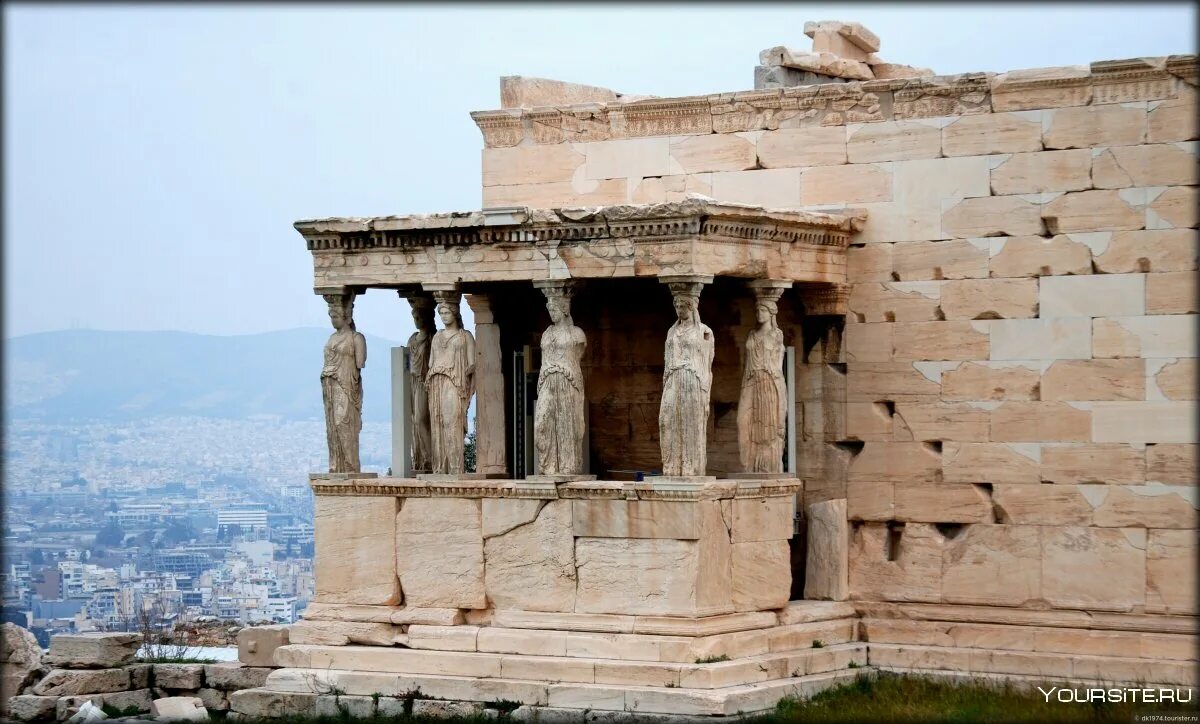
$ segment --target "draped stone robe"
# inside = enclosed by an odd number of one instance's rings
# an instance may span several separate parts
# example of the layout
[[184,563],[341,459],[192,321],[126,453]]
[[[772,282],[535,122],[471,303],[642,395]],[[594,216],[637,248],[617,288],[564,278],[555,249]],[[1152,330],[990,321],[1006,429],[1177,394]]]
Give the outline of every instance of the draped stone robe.
[[322,393],[325,415],[330,471],[336,473],[361,472],[359,452],[359,435],[362,424],[362,406],[363,394],[360,369],[366,360],[365,336],[353,329],[345,328],[332,334],[324,347],[324,364],[321,375]]
[[782,458],[785,439],[786,387],[783,372],[784,345],[782,331],[772,327],[760,327],[750,332],[746,340],[742,384],[737,416],[740,461],[745,472],[766,473],[782,472]]
[[706,437],[712,377],[711,369],[715,351],[712,330],[694,318],[690,323],[676,322],[669,331],[665,347],[663,392],[659,418],[660,440],[664,476],[704,476],[706,469]]
[[432,448],[428,397],[425,382],[429,367],[431,335],[423,330],[419,330],[410,337],[407,345],[410,364],[411,394],[412,460],[413,470],[420,472],[428,472],[432,470]]
[[582,446],[584,431],[584,396],[583,377],[580,364],[586,345],[586,338],[582,330],[572,325],[567,326],[551,325],[541,336],[541,367],[538,380],[534,419],[534,440],[539,474],[579,474],[583,471]]
[[463,329],[442,329],[434,335],[431,345],[429,369],[426,379],[431,435],[432,465],[434,474],[459,474],[463,473],[467,412],[470,398],[473,393],[473,377],[475,358],[475,343],[471,333]]

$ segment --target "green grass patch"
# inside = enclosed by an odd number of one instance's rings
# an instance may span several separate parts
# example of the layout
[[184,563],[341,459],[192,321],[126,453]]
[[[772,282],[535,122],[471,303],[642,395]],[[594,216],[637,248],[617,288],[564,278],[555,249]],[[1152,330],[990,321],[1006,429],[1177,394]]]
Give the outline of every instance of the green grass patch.
[[956,724],[964,722],[1131,722],[1134,712],[1178,711],[1188,705],[1175,704],[1093,703],[1062,703],[1052,700],[1048,702],[1036,688],[1019,689],[1006,682],[979,681],[964,683],[879,672],[876,676],[862,675],[856,680],[824,691],[805,701],[786,699],[780,702],[773,713],[754,719],[755,724],[877,722]]
[[704,664],[724,662],[731,660],[728,655],[723,654],[718,656],[710,656],[696,659],[695,664]]

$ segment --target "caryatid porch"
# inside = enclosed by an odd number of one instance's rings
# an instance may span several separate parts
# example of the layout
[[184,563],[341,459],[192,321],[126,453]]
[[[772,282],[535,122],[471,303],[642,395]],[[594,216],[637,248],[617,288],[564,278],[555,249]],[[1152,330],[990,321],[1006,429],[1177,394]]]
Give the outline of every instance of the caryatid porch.
[[[628,708],[627,691],[647,689],[660,699],[642,711],[725,713],[769,707],[770,680],[839,669],[859,654],[848,606],[790,603],[793,597],[842,599],[845,594],[846,561],[827,562],[792,585],[793,517],[798,493],[795,398],[783,366],[783,348],[803,345],[779,330],[796,328],[800,317],[844,314],[845,249],[861,218],[851,214],[777,211],[694,198],[674,204],[545,210],[517,208],[442,215],[298,221],[314,259],[315,290],[340,308],[369,288],[391,289],[412,301],[425,329],[433,303],[457,340],[453,311],[464,293],[476,316],[471,386],[477,392],[478,474],[447,470],[386,479],[350,471],[316,475],[316,599],[282,655],[289,666],[398,672],[421,679],[420,689],[451,699],[494,700],[499,676],[523,701],[589,708]],[[346,674],[333,683],[350,692],[379,682]],[[698,660],[726,656],[736,663],[716,676]],[[271,676],[284,689],[309,674],[286,669]],[[425,648],[476,653],[432,663]],[[557,377],[535,401],[539,368]],[[437,409],[432,382],[427,394],[430,417],[453,418]],[[358,652],[335,648],[348,644],[402,647]],[[444,681],[445,674],[476,678],[473,685]],[[437,368],[438,342],[423,366]],[[832,648],[823,655],[811,651],[817,639]]]

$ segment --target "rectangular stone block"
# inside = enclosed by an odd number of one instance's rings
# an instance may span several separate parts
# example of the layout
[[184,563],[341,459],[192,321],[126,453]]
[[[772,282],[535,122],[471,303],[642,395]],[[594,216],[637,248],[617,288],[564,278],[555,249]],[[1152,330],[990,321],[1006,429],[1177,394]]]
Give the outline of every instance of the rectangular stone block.
[[848,313],[859,322],[902,322],[933,321],[938,318],[938,306],[941,282],[892,282],[878,283],[868,282],[852,286],[848,301]]
[[1194,444],[1155,444],[1146,446],[1146,482],[1165,484],[1195,484],[1197,480],[1196,472],[1200,458],[1198,454],[1200,447]]
[[1193,359],[1180,359],[1178,360],[1146,360],[1147,369],[1148,399],[1157,400],[1163,399],[1176,401],[1195,400],[1200,396],[1200,378],[1197,374],[1197,361]]
[[961,533],[947,541],[943,550],[942,567],[942,599],[949,603],[1019,606],[1029,601],[1041,598],[1042,584],[1040,579],[1041,549],[1041,529],[1035,526],[1024,526],[979,524],[966,526]]
[[1193,185],[1197,183],[1197,159],[1195,141],[1181,143],[1117,147],[1097,149],[1093,160],[1092,175],[1094,186],[1099,189],[1117,189],[1135,187]]
[[910,210],[919,204],[931,202],[942,208],[943,201],[990,196],[990,156],[966,156],[892,162],[894,197],[897,201],[905,203]]
[[396,573],[396,551],[393,545],[396,533],[397,499],[325,496],[315,497],[314,529],[315,541],[314,572],[317,602],[381,605],[398,605],[402,595]]
[[1040,209],[1046,228],[1051,234],[1136,230],[1146,227],[1146,215],[1138,200],[1115,190],[1092,190],[1066,193],[1046,204]]
[[[1046,227],[1042,219],[1044,215],[1043,206],[1020,196],[990,196],[960,200],[950,199],[943,204],[941,220],[941,233],[946,238],[958,238],[1006,236],[1041,235]],[[1140,228],[1140,226],[1120,227],[1122,228]]]
[[1197,524],[1197,492],[1194,486],[1124,485],[1109,485],[1102,488],[1104,495],[1095,497],[1102,499],[1094,511],[1094,525],[1102,527],[1181,529],[1195,532]]
[[476,626],[440,626],[410,625],[407,630],[409,647],[413,649],[420,649],[446,651],[476,651],[476,642],[480,627]]
[[591,142],[584,145],[586,160],[583,166],[583,178],[591,180],[637,177],[664,176],[679,172],[678,168],[672,168],[670,152],[671,137],[645,137]]
[[278,626],[259,626],[243,628],[237,633],[238,655],[238,660],[243,664],[254,667],[274,667],[274,654],[279,647],[289,645],[289,635],[288,626]]
[[1040,280],[1039,303],[1039,314],[1040,318],[1139,316],[1145,313],[1146,285],[1146,274],[1097,274],[1096,275],[1044,277]]
[[1104,105],[1057,109],[1044,111],[1042,119],[1044,128],[1043,142],[1046,149],[1088,148],[1118,146],[1135,146],[1145,142],[1147,110],[1143,107],[1129,107],[1122,105]]
[[649,500],[575,500],[571,502],[573,533],[575,537],[610,538],[655,538],[693,540],[699,538],[698,505],[694,502],[657,501]]
[[1166,314],[1194,314],[1200,311],[1200,307],[1197,303],[1198,289],[1198,274],[1194,271],[1155,273],[1145,275],[1145,314],[1151,315]]
[[533,208],[557,208],[582,205],[607,205],[629,203],[628,183],[626,178],[615,178],[576,186],[573,182],[563,182],[498,186],[484,186],[482,192],[482,207],[501,206],[527,206]]
[[1079,486],[1063,484],[1046,485],[1007,484],[994,486],[992,500],[1001,522],[1014,525],[1029,526],[1045,525],[1056,526],[1068,525],[1077,526],[1087,526],[1092,525],[1094,506],[1081,492]]
[[1092,415],[1092,441],[1099,442],[1146,443],[1193,443],[1197,437],[1196,415],[1197,409],[1196,402],[1093,402]]
[[800,203],[805,206],[828,204],[887,202],[893,201],[891,169],[885,164],[853,164],[853,165],[819,166],[804,169],[801,174],[800,189]]
[[568,184],[585,160],[584,154],[579,152],[573,144],[555,144],[492,148],[484,148],[482,156],[482,186],[500,186],[564,182]]
[[801,183],[800,168],[782,168],[741,171],[714,172],[711,179],[712,187],[712,197],[725,201],[758,205],[770,208],[796,208],[800,205]]
[[991,277],[1036,277],[1066,274],[1091,274],[1092,251],[1088,246],[1066,235],[1058,235],[1048,239],[1038,236],[1012,237],[994,237],[990,241],[989,273]]
[[968,362],[942,372],[941,399],[947,401],[977,401],[1032,400],[1037,399],[1040,376],[1037,365],[1033,363],[976,363]]
[[787,540],[793,537],[795,505],[795,496],[774,496],[776,497],[736,498],[732,501],[732,529],[728,533],[731,543],[737,543],[776,540]]
[[577,612],[588,613],[688,615],[695,613],[695,595],[698,547],[694,541],[654,539],[604,538],[577,538],[575,551],[578,574]]
[[936,125],[919,121],[885,121],[876,123],[850,125],[846,127],[847,137],[847,155],[850,163],[866,163],[936,158],[941,155],[941,131]]
[[850,324],[845,327],[843,334],[843,347],[847,362],[887,362],[892,360],[894,348],[893,340],[895,324],[890,323],[868,323],[864,324]]
[[1095,256],[1095,265],[1098,272],[1111,274],[1141,272],[1167,272],[1192,271],[1197,268],[1197,258],[1200,251],[1200,237],[1195,229],[1164,229],[1118,232],[1108,234],[1100,240],[1104,244]]
[[1146,397],[1145,364],[1141,359],[1093,359],[1089,360],[1066,360],[1053,362],[1041,376],[1040,398],[1047,401],[1142,400]]
[[[1200,223],[1200,212],[1197,208],[1200,204],[1200,193],[1194,186],[1175,186],[1164,190],[1156,189],[1145,189],[1145,197],[1149,204],[1146,210],[1146,229],[1196,228]],[[1137,193],[1138,189],[1126,189],[1132,195]]]
[[[867,212],[867,220],[855,240],[864,243],[936,240],[946,238],[941,229],[942,207],[939,199],[920,199],[916,201],[905,200],[890,202],[855,204],[855,208],[860,208]],[[897,198],[902,197],[898,187],[895,192]]]
[[1068,318],[1064,319],[1040,319],[994,320],[990,326],[991,359],[1000,361],[1007,360],[1032,360],[1087,359],[1092,357],[1091,319],[1086,318]]
[[1147,128],[1147,142],[1158,143],[1193,140],[1200,137],[1200,114],[1196,113],[1197,98],[1195,89],[1183,84],[1177,84],[1178,94],[1175,99],[1151,101],[1148,105]]
[[1008,483],[1040,483],[1039,460],[1028,455],[1031,451],[1019,443],[971,443],[945,442],[942,447],[943,477],[944,482],[961,482],[1003,484]]
[[849,578],[848,559],[849,533],[847,521],[847,501],[843,499],[834,499],[808,506],[807,511],[808,528],[804,594],[805,599],[843,601],[848,597]]
[[1020,111],[1014,112],[958,116],[942,129],[942,146],[944,156],[971,156],[1038,151],[1042,149],[1042,134],[1041,111]]
[[903,323],[894,324],[893,360],[899,361],[948,360],[967,360],[987,358],[989,353],[989,338],[985,322],[957,321],[937,321],[933,322]]
[[929,398],[938,394],[939,384],[925,375],[910,363],[895,362],[881,363],[855,363],[847,364],[847,375],[846,398],[847,402],[874,402],[880,400],[900,400],[918,398]]
[[1148,534],[1146,557],[1146,609],[1153,612],[1175,614],[1195,615],[1198,611],[1196,591],[1197,587],[1197,572],[1200,562],[1196,532],[1192,530],[1150,530]]
[[978,442],[989,441],[989,411],[967,404],[950,404],[939,401],[895,402],[894,437],[897,441],[921,441],[946,440]]
[[851,520],[880,521],[895,520],[894,489],[894,483],[848,481],[846,486],[847,494],[847,517]]
[[1145,603],[1147,530],[1143,529],[1115,529],[1072,527],[1042,527],[1042,597],[1054,607],[1114,611],[1128,611]]
[[[480,500],[448,498],[406,498],[396,518],[396,566],[407,605],[417,607],[483,609],[487,607],[484,579],[484,562]],[[375,503],[374,498],[362,498],[366,502]]]
[[991,190],[994,195],[1030,194],[1048,192],[1080,191],[1092,188],[1092,153],[1086,149],[1019,153],[997,159],[991,169]]
[[942,553],[945,539],[932,524],[910,523],[899,526],[889,526],[882,523],[865,523],[856,527],[851,539],[849,581],[851,600],[920,601],[937,602],[941,599]]
[[[758,161],[763,168],[787,168],[845,164],[847,160],[847,128],[842,126],[785,129],[764,131],[758,138],[757,145]],[[754,167],[752,156],[750,168]],[[709,169],[714,170],[731,170],[727,169]]]
[[934,484],[916,483],[896,483],[894,492],[895,508],[895,519],[908,522],[945,523],[991,523],[993,519],[990,497],[980,486],[969,484],[947,483]]
[[903,242],[890,245],[871,245],[865,248],[876,248],[885,247],[891,250],[889,274],[893,271],[900,281],[910,281],[952,279],[974,279],[988,277],[989,250],[987,242],[979,240],[957,239],[953,240],[922,242]]
[[892,280],[893,244],[880,243],[864,245],[851,245],[847,250],[847,279],[851,284],[870,281],[884,282]]
[[756,145],[753,137],[747,137],[740,134],[712,134],[676,137],[671,138],[669,147],[670,159],[684,173],[690,174],[713,171],[739,171],[755,168],[756,160]]
[[992,411],[990,421],[990,440],[1001,442],[1086,442],[1090,440],[1091,428],[1091,413],[1087,410],[1081,410],[1063,402],[1009,401]]
[[1107,444],[1042,445],[1041,460],[1041,476],[1043,481],[1061,485],[1096,484],[1129,484],[1142,482],[1145,478],[1145,458],[1143,452],[1129,445],[1111,443]]
[[997,319],[1020,319],[1036,317],[1038,313],[1038,279],[965,279],[945,282],[941,290],[941,309],[947,320]]
[[1097,358],[1141,357],[1146,358],[1194,358],[1196,354],[1196,332],[1195,318],[1190,315],[1158,315],[1154,316],[1101,318],[1093,320],[1093,355]]
[[896,482],[925,481],[936,481],[941,468],[941,458],[935,448],[923,442],[866,442],[861,451],[851,459],[847,473],[847,481]]
[[781,608],[788,603],[791,584],[790,548],[786,539],[754,542],[734,543],[732,547],[732,595],[735,611],[757,611]]
[[57,668],[107,668],[125,665],[133,661],[142,642],[142,635],[135,633],[100,633],[60,634],[51,637],[48,651],[41,661],[46,665]]

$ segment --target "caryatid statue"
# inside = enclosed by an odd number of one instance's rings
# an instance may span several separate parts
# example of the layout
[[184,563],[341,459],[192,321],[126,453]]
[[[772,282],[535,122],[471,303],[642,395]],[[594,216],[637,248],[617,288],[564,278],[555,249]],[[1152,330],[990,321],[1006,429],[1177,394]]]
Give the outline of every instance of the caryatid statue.
[[777,323],[777,303],[784,290],[791,283],[766,282],[750,282],[756,296],[755,309],[757,327],[749,333],[745,343],[742,381],[737,416],[739,453],[744,473],[781,473],[783,469],[783,451],[785,439],[786,387],[783,371],[784,349],[783,334]]
[[552,324],[541,335],[541,361],[534,415],[534,439],[539,475],[575,475],[583,472],[582,447],[584,432],[584,390],[581,361],[586,345],[586,338],[582,330],[573,324],[570,310],[571,288],[563,284],[542,286]]
[[407,293],[416,330],[409,339],[407,345],[409,359],[410,391],[410,412],[412,435],[412,465],[414,471],[425,473],[432,471],[432,451],[430,413],[425,382],[429,368],[430,346],[436,331],[434,320],[434,300],[428,293]]
[[699,320],[698,304],[703,282],[669,282],[677,319],[668,332],[665,347],[663,389],[659,417],[660,441],[664,476],[704,476],[706,469],[706,434],[709,415],[713,362],[715,349],[713,331]]
[[444,326],[433,337],[430,351],[429,366],[425,381],[428,400],[431,436],[432,469],[435,474],[462,474],[464,466],[464,447],[467,425],[467,410],[474,390],[475,344],[473,336],[463,328],[459,308],[459,296],[457,292],[434,292],[437,302],[437,313]]
[[362,408],[363,394],[361,371],[366,362],[366,338],[356,330],[353,320],[354,294],[323,295],[329,307],[328,312],[334,331],[324,347],[324,362],[321,379],[330,467],[330,473],[361,473],[359,450],[359,435],[362,425]]

